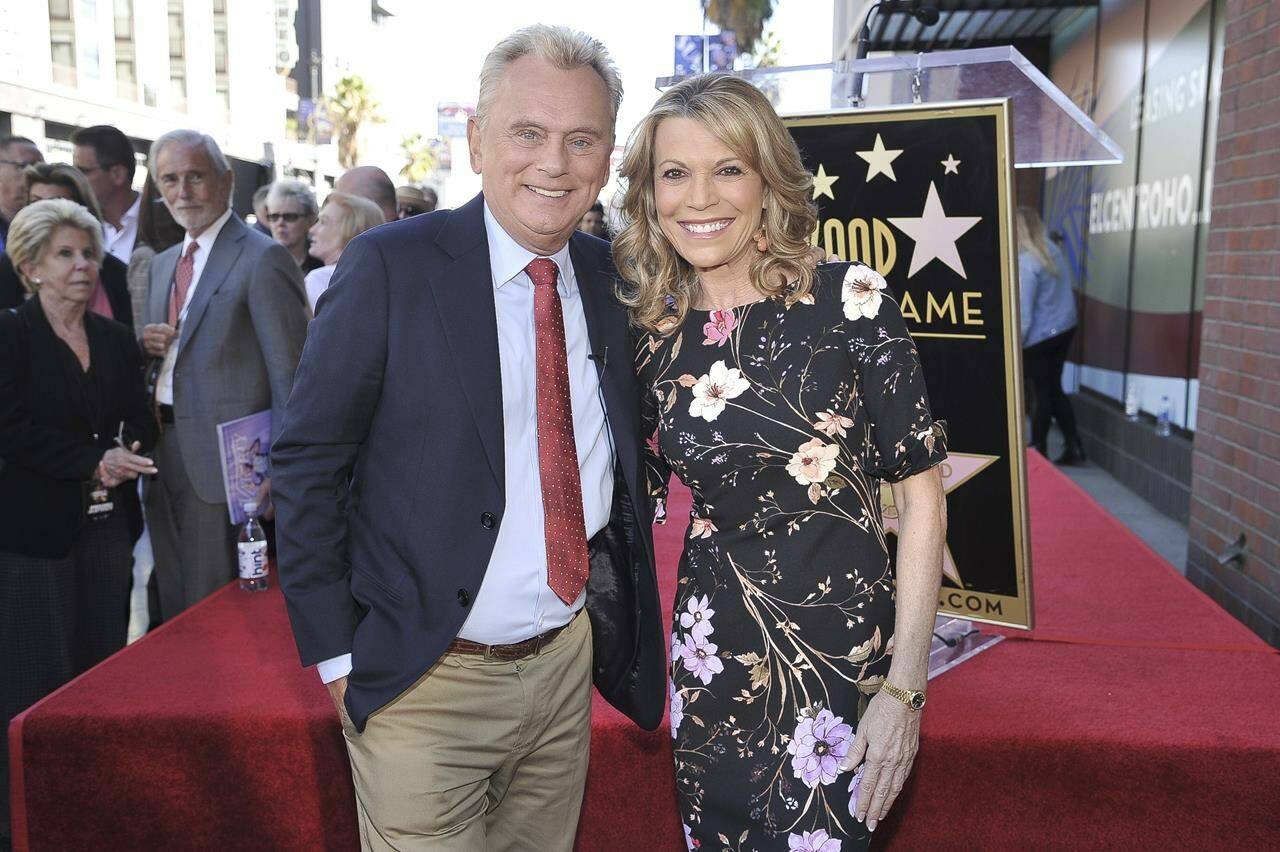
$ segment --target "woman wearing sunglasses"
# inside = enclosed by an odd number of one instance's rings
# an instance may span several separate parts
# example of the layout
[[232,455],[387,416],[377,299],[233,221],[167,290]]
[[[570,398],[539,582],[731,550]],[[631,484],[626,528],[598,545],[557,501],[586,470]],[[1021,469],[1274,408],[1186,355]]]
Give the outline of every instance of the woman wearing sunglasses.
[[323,266],[325,261],[310,254],[309,230],[316,223],[318,208],[314,193],[301,182],[294,180],[279,180],[272,184],[267,200],[267,221],[273,238],[288,249],[302,270],[304,275]]

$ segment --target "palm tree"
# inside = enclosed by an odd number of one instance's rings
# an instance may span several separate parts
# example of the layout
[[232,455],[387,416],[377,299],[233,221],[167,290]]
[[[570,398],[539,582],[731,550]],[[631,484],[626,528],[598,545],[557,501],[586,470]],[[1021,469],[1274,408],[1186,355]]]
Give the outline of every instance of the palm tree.
[[432,140],[425,139],[421,133],[413,133],[402,140],[400,144],[405,156],[406,163],[399,172],[400,176],[404,177],[411,183],[420,183],[437,167],[437,158],[433,147]]
[[328,100],[328,111],[338,131],[338,163],[346,170],[358,164],[359,154],[358,133],[363,124],[383,121],[378,112],[379,104],[373,97],[366,83],[357,75],[350,75],[343,78],[335,85],[334,96]]
[[724,30],[731,30],[736,34],[739,52],[755,54],[757,43],[761,38],[765,23],[772,14],[775,0],[702,0],[702,5],[707,19]]

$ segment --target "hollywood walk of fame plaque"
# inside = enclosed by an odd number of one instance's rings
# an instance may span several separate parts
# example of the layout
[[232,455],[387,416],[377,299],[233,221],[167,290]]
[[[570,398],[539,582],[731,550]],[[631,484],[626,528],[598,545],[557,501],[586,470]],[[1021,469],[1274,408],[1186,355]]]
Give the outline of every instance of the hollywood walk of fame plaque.
[[[795,115],[784,118],[816,180],[813,193],[820,219],[812,241],[830,255],[864,262],[885,276],[920,353],[934,417],[947,422],[950,456],[941,468],[948,504],[948,531],[939,612],[972,620],[1028,628],[1033,624],[1023,441],[1022,390],[1012,194],[1012,148],[1007,101],[993,100]],[[896,533],[898,524],[890,487],[884,485],[881,504],[887,532]]]

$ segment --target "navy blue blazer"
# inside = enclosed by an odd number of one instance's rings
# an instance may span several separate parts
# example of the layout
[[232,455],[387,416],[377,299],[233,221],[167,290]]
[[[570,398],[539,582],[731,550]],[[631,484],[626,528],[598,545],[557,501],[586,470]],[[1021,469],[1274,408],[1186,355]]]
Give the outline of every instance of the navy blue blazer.
[[[277,518],[279,575],[304,666],[351,652],[354,658],[345,700],[352,722],[361,731],[370,715],[409,688],[432,666],[461,629],[486,572],[505,508],[503,419],[497,327],[482,196],[464,206],[378,226],[349,243],[316,310],[272,457],[272,486]],[[639,385],[631,366],[627,312],[614,298],[609,244],[576,232],[569,244],[616,451],[615,497],[610,523],[591,540],[587,607],[594,631],[593,681],[606,699],[646,730],[658,727],[666,700],[665,653],[648,512],[640,450]]]

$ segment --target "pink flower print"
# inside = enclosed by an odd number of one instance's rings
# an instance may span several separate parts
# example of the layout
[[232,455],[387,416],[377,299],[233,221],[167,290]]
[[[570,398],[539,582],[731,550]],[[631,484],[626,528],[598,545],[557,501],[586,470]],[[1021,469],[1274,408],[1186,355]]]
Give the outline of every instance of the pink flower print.
[[861,317],[872,319],[877,316],[882,299],[881,292],[887,288],[887,283],[879,273],[867,266],[860,264],[853,264],[848,269],[842,283],[842,295],[843,311],[846,318],[852,321]]
[[836,444],[826,445],[819,438],[814,438],[799,447],[786,466],[787,471],[799,484],[807,486],[816,483],[822,483],[834,469],[839,452],[839,448]]
[[848,808],[850,815],[857,819],[857,808],[860,792],[860,784],[865,766],[864,762],[857,770],[852,779],[848,788],[850,793]]
[[709,685],[714,675],[723,671],[723,663],[716,655],[718,648],[716,644],[698,640],[693,634],[688,634],[685,638],[678,651],[686,670],[699,678],[704,685]]
[[683,719],[684,702],[683,695],[675,686],[673,681],[669,680],[670,716],[670,726],[673,739],[677,736],[678,729]]
[[842,717],[834,716],[828,709],[821,709],[816,716],[802,716],[786,749],[792,756],[793,774],[811,788],[833,782],[840,773],[840,764],[852,744],[853,731],[850,725],[843,723]]
[[847,434],[847,430],[853,427],[854,423],[852,419],[829,410],[818,412],[816,419],[812,425],[818,431],[830,437],[839,436],[844,438]]
[[841,852],[841,840],[829,837],[827,831],[820,829],[811,832],[805,831],[802,835],[792,834],[788,835],[788,852]]
[[705,518],[695,517],[691,521],[690,534],[690,538],[708,538],[714,532],[719,530],[710,519]]
[[734,310],[715,310],[710,312],[709,320],[703,327],[705,338],[703,345],[711,345],[722,346],[730,339],[731,333],[738,323]]
[[710,619],[716,612],[709,608],[709,597],[704,595],[700,599],[695,595],[690,598],[687,604],[686,611],[680,614],[680,625],[699,641],[703,640],[714,630]]

